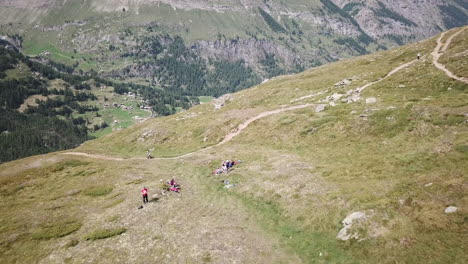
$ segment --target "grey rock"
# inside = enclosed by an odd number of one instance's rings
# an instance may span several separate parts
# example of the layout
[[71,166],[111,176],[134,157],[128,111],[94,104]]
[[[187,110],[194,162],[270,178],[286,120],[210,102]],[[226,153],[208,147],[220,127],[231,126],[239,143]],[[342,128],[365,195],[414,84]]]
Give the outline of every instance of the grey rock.
[[325,110],[327,105],[325,104],[320,104],[316,106],[315,111],[316,112],[321,112]]
[[344,99],[342,99],[343,102],[348,103],[352,103],[357,102],[361,99],[359,94],[352,94],[352,95]]
[[366,98],[366,104],[373,104],[377,102],[377,99],[374,97],[368,97],[370,98]]
[[344,86],[350,84],[352,79],[351,80],[349,79],[344,79],[342,80],[334,85],[335,87]]
[[458,208],[454,206],[450,206],[445,209],[445,213],[454,213],[458,211]]
[[339,232],[336,237],[337,239],[345,241],[351,239],[358,239],[360,235],[356,232],[351,232],[351,228],[354,223],[365,221],[367,219],[367,215],[363,212],[354,212],[347,216],[342,222],[344,226]]
[[347,216],[342,222],[343,225],[350,225],[354,222],[364,219],[366,219],[366,214],[363,212],[361,212],[357,211],[359,212],[354,212]]

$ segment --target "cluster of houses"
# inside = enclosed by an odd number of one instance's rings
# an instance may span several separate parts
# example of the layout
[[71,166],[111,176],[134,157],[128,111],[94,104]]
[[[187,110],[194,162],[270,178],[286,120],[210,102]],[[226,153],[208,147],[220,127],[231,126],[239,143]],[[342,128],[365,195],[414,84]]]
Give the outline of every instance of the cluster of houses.
[[48,57],[52,54],[48,51],[44,51],[40,53],[39,56],[44,57]]
[[[123,110],[132,110],[135,108],[132,106],[127,106],[123,104],[120,104],[116,102],[111,103],[113,104],[108,103],[104,103],[103,106],[106,108],[111,107],[120,108]],[[149,106],[149,101],[141,99],[139,102],[142,103],[139,107],[140,109],[145,110],[151,111],[153,107]],[[124,93],[125,96],[129,96],[122,99],[125,101],[129,100],[129,97],[130,98],[134,98],[129,101],[135,102],[135,98],[140,96],[141,95],[131,92],[127,92],[129,93]]]

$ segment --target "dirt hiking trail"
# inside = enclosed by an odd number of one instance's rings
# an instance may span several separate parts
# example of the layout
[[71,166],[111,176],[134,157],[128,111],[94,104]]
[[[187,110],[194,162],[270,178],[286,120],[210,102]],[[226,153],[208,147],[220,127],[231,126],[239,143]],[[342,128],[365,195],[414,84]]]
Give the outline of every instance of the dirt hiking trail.
[[[232,140],[236,136],[238,135],[245,129],[253,122],[264,117],[283,112],[288,111],[300,109],[312,106],[315,104],[304,104],[302,105],[298,105],[285,108],[282,108],[264,112],[261,113],[256,116],[249,119],[245,121],[236,128],[235,131],[228,134],[225,137],[222,141],[214,145],[192,152],[187,153],[179,156],[174,157],[160,158],[152,158],[152,160],[169,160],[183,158],[200,152],[205,151],[210,149],[224,144]],[[106,156],[102,155],[85,153],[79,152],[67,152],[62,154],[71,155],[84,156],[104,160],[112,160],[116,161],[129,160],[145,160],[148,158],[130,158],[126,159]]]
[[467,28],[465,26],[464,28],[455,33],[448,38],[445,44],[441,42],[444,36],[445,36],[446,32],[442,33],[440,37],[437,40],[437,45],[436,47],[431,54],[433,57],[433,63],[435,67],[441,70],[449,77],[462,82],[468,84],[468,78],[464,77],[461,77],[457,76],[450,71],[442,64],[438,62],[438,61],[440,57],[443,53],[443,51],[446,51],[450,44],[453,38],[457,36],[461,33]]

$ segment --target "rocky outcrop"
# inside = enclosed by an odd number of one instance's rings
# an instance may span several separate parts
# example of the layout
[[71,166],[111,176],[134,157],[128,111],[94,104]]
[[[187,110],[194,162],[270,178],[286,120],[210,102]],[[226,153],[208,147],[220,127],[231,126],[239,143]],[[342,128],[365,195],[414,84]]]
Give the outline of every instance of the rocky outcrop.
[[281,58],[286,65],[293,65],[293,63],[299,62],[301,59],[299,55],[294,53],[289,49],[270,40],[258,40],[251,38],[250,39],[228,40],[206,41],[205,40],[196,42],[192,47],[192,49],[197,51],[203,58],[214,58],[218,60],[227,60],[232,62],[236,61],[243,60],[249,65],[255,65],[261,60],[263,60],[267,54],[274,54],[276,58]]
[[228,102],[234,99],[232,94],[226,94],[222,96],[213,100],[214,110],[218,110],[222,108]]
[[455,3],[455,1],[445,0],[426,0],[404,1],[382,0],[371,0],[367,1],[359,0],[331,0],[337,5],[349,13],[357,22],[362,29],[370,36],[376,39],[380,39],[389,36],[401,44],[416,40],[427,38],[451,27],[446,23],[449,15],[443,12],[440,6],[446,6],[450,5],[454,6],[462,12],[467,14],[467,10]]

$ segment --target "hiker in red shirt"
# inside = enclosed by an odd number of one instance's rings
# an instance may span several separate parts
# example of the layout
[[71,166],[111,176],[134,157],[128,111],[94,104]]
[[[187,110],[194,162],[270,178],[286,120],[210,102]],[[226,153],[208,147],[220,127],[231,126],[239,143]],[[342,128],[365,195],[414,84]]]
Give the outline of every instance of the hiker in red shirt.
[[143,198],[143,202],[146,203],[148,202],[148,189],[145,187],[143,187],[143,189],[141,191]]

